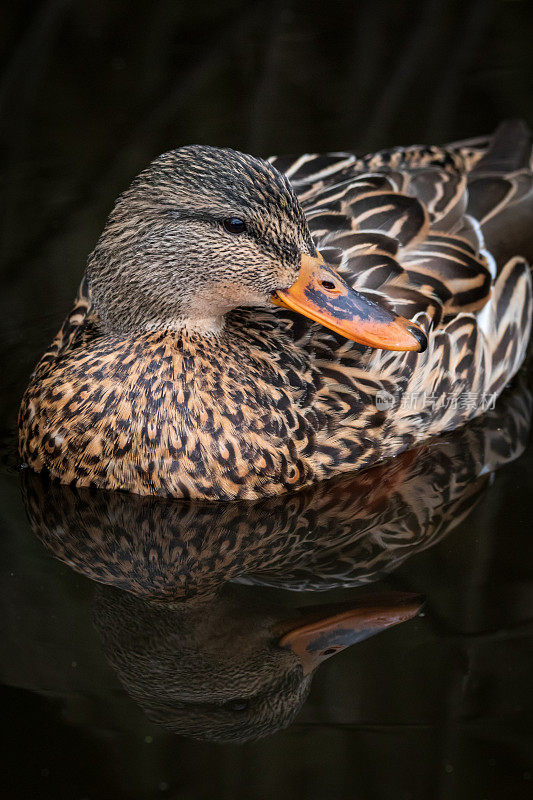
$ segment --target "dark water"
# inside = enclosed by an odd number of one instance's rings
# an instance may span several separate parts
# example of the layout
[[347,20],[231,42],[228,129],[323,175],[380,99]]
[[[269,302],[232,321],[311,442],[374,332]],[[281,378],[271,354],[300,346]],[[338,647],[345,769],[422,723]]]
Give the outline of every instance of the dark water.
[[[393,143],[455,139],[490,131],[503,117],[523,116],[533,123],[531,8],[526,2],[380,2],[320,4],[224,2],[135,4],[51,0],[10,4],[3,25],[2,114],[2,279],[0,324],[2,461],[0,480],[2,747],[1,788],[5,797],[77,799],[324,798],[475,798],[533,797],[533,541],[531,527],[532,451],[528,445],[532,402],[526,373],[483,420],[387,467],[286,498],[253,506],[207,507],[60,489],[14,469],[12,440],[18,402],[29,373],[68,310],[86,259],[115,196],[154,154],[191,140],[238,147],[260,154],[349,148],[372,149]],[[271,631],[298,615],[341,613],[338,605],[362,613],[366,623],[352,629],[353,645],[318,666],[307,694]],[[413,595],[427,599],[421,614],[368,639],[373,626],[363,614],[373,602],[390,623],[418,602]],[[321,644],[322,652],[346,643],[339,632]],[[196,741],[190,734],[235,740],[239,743]]]

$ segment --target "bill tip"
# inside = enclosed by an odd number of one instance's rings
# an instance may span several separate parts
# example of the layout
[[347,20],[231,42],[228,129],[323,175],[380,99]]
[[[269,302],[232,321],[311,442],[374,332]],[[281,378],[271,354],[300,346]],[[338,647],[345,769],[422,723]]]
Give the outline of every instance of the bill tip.
[[419,352],[421,353],[426,351],[428,346],[428,342],[427,337],[423,330],[418,327],[414,325],[409,325],[406,330],[415,338],[419,345]]

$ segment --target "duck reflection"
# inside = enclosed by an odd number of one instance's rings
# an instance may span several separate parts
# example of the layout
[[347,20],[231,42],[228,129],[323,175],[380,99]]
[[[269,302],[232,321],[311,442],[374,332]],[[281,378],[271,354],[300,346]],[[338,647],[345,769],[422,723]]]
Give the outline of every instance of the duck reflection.
[[405,593],[368,594],[363,588],[346,603],[293,609],[267,602],[250,582],[300,591],[362,586],[396,567],[407,557],[435,543],[463,519],[478,501],[496,469],[520,455],[528,436],[532,403],[530,391],[519,385],[505,395],[496,408],[470,425],[397,458],[393,463],[324,484],[296,494],[252,503],[192,503],[75,488],[52,483],[30,472],[23,473],[21,486],[33,530],[56,557],[100,584],[95,599],[95,622],[108,658],[125,687],[152,720],[179,733],[202,739],[240,742],[265,736],[291,723],[305,700],[314,668],[327,657],[386,628],[414,617],[422,605],[419,596]]
[[249,591],[244,593],[233,587],[224,587],[213,601],[196,600],[176,605],[161,605],[114,589],[98,592],[95,619],[107,656],[129,694],[138,702],[151,720],[184,735],[213,741],[240,742],[263,737],[289,725],[300,709],[308,693],[313,670],[322,661],[345,647],[415,615],[421,606],[420,597],[394,592],[340,605],[295,611],[262,602]]

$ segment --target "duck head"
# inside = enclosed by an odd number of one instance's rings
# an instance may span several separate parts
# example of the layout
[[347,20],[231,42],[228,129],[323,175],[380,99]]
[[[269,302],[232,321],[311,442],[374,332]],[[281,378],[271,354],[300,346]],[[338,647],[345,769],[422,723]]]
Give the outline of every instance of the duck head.
[[338,273],[325,263],[314,246],[303,210],[287,178],[266,161],[231,150],[202,146],[186,146],[159,156],[143,171],[117,201],[101,237],[89,259],[87,273],[96,310],[107,330],[124,333],[171,329],[186,329],[212,335],[222,331],[225,314],[238,306],[283,306],[306,316],[355,341],[374,347],[395,350],[424,350],[425,335],[415,324],[386,310],[351,288]]
[[394,592],[370,595],[348,603],[293,610],[263,602],[256,592],[247,589],[227,586],[214,598],[168,605],[151,601],[108,587],[100,588],[95,606],[95,620],[107,657],[128,692],[151,720],[180,734],[203,740],[237,743],[264,737],[290,724],[306,699],[314,670],[323,661],[341,650],[389,627],[415,617],[422,604],[421,598],[413,594]]

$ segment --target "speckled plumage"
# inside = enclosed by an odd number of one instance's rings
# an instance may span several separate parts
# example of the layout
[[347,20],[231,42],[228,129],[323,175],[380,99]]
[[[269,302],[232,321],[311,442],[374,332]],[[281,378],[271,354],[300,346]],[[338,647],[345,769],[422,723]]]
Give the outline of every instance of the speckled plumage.
[[[268,585],[297,591],[352,588],[378,580],[413,555],[433,545],[464,519],[491,484],[491,473],[520,455],[528,439],[532,405],[532,393],[519,381],[486,416],[385,464],[352,476],[343,476],[296,493],[252,502],[189,502],[72,487],[53,483],[28,470],[22,472],[23,497],[33,530],[47,548],[72,569],[101,584],[95,594],[95,622],[107,656],[125,688],[153,721],[188,737],[240,742],[267,735],[289,724],[305,699],[310,683],[293,654],[279,647],[274,623],[294,616],[294,609],[274,605],[251,588],[231,585],[235,581]],[[356,590],[350,602],[357,606],[363,599]]]
[[[92,257],[73,312],[33,374],[20,411],[20,451],[23,462],[64,482],[149,494],[212,499],[259,498],[292,490],[391,457],[431,436],[459,425],[482,412],[481,398],[499,394],[524,359],[531,322],[531,281],[528,263],[518,256],[503,264],[484,249],[483,225],[526,195],[531,186],[529,135],[519,124],[504,125],[494,138],[442,148],[400,148],[361,158],[349,153],[272,161],[292,183],[264,163],[236,153],[238,164],[248,165],[240,177],[217,166],[220,152],[210,149],[194,191],[200,191],[212,169],[204,199],[190,209],[188,257],[198,264],[196,269],[160,259],[183,234],[184,214],[173,211],[167,180],[172,180],[173,157],[167,153],[140,175],[118,203]],[[424,326],[430,338],[426,353],[372,351],[284,309],[232,307],[256,302],[297,275],[296,254],[316,247],[350,284],[369,297]],[[243,203],[257,228],[241,256],[235,241],[221,237],[210,222],[199,228],[209,199],[226,214],[228,194],[216,179],[232,180],[231,204]],[[398,404],[384,411],[375,400],[382,390],[398,396],[477,396],[470,404]],[[213,301],[214,330],[182,323],[189,307],[194,320],[204,315],[214,271],[224,288]],[[179,159],[196,158],[202,148],[192,148]],[[210,268],[202,269],[200,261],[208,253]],[[168,220],[181,219],[178,233]],[[176,189],[178,201],[185,190],[181,184]]]
[[256,581],[294,590],[346,588],[373,582],[402,563],[407,557],[433,545],[470,512],[490,481],[491,473],[520,456],[528,440],[533,402],[531,392],[520,379],[484,417],[404,454],[390,462],[353,475],[342,476],[293,493],[252,502],[205,502],[175,501],[160,497],[138,496],[60,485],[28,470],[21,472],[24,503],[34,532],[56,557],[91,579],[145,597],[171,601],[213,595],[222,584],[254,575]]

